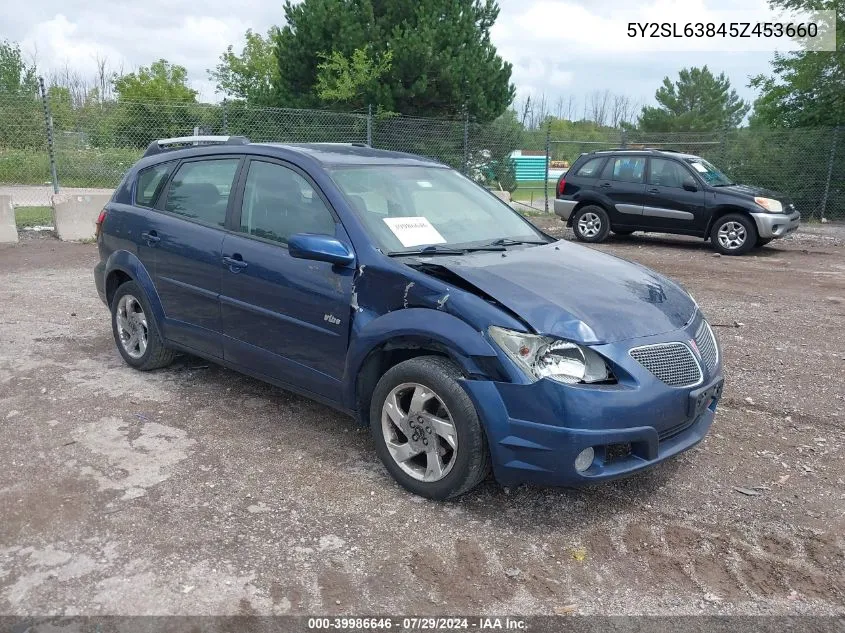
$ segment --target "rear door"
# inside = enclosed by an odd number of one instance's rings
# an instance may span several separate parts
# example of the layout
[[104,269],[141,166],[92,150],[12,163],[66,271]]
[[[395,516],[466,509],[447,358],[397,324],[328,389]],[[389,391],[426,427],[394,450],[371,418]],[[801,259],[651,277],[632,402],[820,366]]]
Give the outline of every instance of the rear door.
[[[672,159],[651,157],[649,161],[646,189],[646,196],[643,209],[642,226],[650,230],[674,233],[685,233],[698,234],[703,233],[706,224],[705,209],[705,194],[701,185],[688,169],[678,161]],[[685,183],[696,187],[695,192],[684,188]]]
[[606,164],[600,177],[596,184],[596,193],[609,200],[611,208],[611,222],[614,226],[639,225],[643,210],[645,191],[644,179],[645,175],[646,156],[634,156],[623,155],[611,157]]
[[149,225],[144,238],[156,250],[155,283],[165,315],[164,334],[166,338],[195,350],[218,357],[223,357],[222,334],[219,300],[221,274],[221,250],[228,206],[234,189],[233,185],[242,157],[227,155],[184,160],[177,167],[158,204],[159,211]]
[[286,240],[295,233],[329,234],[351,246],[350,240],[320,191],[303,171],[284,161],[252,158],[245,166],[230,232],[223,240],[221,301],[225,359],[250,370],[314,393],[331,400],[339,400],[350,326],[353,270],[328,263],[292,258]]

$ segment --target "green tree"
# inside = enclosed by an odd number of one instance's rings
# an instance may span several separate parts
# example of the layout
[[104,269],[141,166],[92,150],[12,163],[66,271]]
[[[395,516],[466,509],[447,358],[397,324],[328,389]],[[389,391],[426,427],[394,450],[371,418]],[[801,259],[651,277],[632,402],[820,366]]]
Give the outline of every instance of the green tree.
[[0,94],[7,95],[35,95],[38,91],[38,86],[35,66],[26,64],[22,56],[20,46],[15,42],[4,40],[0,44]]
[[336,103],[359,109],[367,106],[366,95],[375,91],[378,82],[391,68],[393,51],[388,51],[378,58],[371,57],[366,49],[355,49],[350,59],[337,51],[322,55],[323,61],[318,66],[316,89],[318,97],[326,103]]
[[161,59],[146,67],[142,67],[136,72],[114,77],[113,82],[114,90],[119,101],[187,103],[196,103],[197,92],[187,85],[187,72],[184,67],[170,64],[167,60]]
[[137,71],[112,79],[117,101],[110,110],[107,131],[109,142],[121,147],[144,147],[154,139],[188,135],[192,133],[194,126],[200,122],[201,112],[196,103],[196,91],[187,86],[187,72],[185,68],[161,59],[146,67],[142,67]]
[[776,54],[772,62],[772,76],[761,74],[751,78],[750,86],[760,90],[760,95],[755,102],[750,124],[777,127],[833,126],[845,125],[845,0],[768,0],[772,8],[793,11],[835,10],[837,43],[836,51],[805,51],[783,54]]
[[499,8],[496,0],[420,0],[413,2],[398,0],[304,0],[296,5],[287,0],[284,8],[286,25],[275,33],[275,53],[279,71],[276,87],[275,105],[297,107],[321,107],[326,105],[317,89],[321,63],[336,53],[353,62],[355,50],[367,50],[373,60],[384,60],[388,52],[392,53],[391,65],[377,82],[369,82],[358,99],[386,110],[420,116],[459,116],[465,103],[470,115],[481,121],[493,120],[507,109],[514,96],[514,89],[510,81],[512,66],[500,58],[490,39],[490,30],[498,16]]
[[274,86],[278,83],[278,73],[279,69],[273,49],[273,38],[276,28],[271,28],[265,37],[248,29],[245,35],[246,43],[239,56],[230,45],[220,57],[220,61],[214,70],[208,70],[210,78],[217,82],[217,91],[231,98],[245,101],[252,105],[273,105]]
[[711,131],[728,127],[733,128],[739,125],[751,107],[739,97],[723,73],[716,76],[705,66],[701,68],[682,69],[676,82],[672,83],[669,77],[664,78],[663,84],[656,92],[655,97],[659,105],[658,107],[647,106],[642,109],[639,120],[640,130],[647,132],[674,132]]

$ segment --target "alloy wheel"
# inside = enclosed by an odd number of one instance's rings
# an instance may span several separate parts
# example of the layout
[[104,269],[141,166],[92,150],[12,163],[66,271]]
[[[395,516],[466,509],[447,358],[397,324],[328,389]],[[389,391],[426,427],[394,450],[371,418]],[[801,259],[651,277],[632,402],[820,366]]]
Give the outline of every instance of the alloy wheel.
[[115,318],[119,340],[125,352],[133,359],[140,359],[145,353],[148,345],[149,333],[147,319],[142,306],[138,299],[130,294],[126,294],[120,298],[117,306]]
[[582,214],[579,219],[578,224],[579,231],[584,237],[591,238],[599,234],[602,224],[599,216],[591,212]]
[[391,390],[383,404],[381,420],[383,436],[390,456],[405,473],[417,480],[425,482],[436,482],[448,475],[455,463],[458,448],[456,427],[449,411],[442,399],[430,388],[418,383],[403,383]]
[[718,230],[717,237],[721,246],[727,250],[734,250],[743,246],[747,238],[747,233],[745,228],[740,222],[730,221],[723,224]]

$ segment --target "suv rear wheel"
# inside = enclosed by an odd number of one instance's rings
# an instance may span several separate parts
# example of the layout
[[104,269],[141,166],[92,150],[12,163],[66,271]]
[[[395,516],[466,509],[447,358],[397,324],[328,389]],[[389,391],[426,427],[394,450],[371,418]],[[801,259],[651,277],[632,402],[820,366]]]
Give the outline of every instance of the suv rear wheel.
[[710,236],[713,247],[720,253],[724,255],[742,255],[755,247],[758,237],[757,231],[753,221],[743,214],[728,214],[718,219],[712,227]]
[[595,205],[589,205],[583,207],[578,211],[573,219],[572,225],[575,236],[580,241],[591,243],[597,243],[605,240],[610,230],[610,224],[608,215],[604,209]]

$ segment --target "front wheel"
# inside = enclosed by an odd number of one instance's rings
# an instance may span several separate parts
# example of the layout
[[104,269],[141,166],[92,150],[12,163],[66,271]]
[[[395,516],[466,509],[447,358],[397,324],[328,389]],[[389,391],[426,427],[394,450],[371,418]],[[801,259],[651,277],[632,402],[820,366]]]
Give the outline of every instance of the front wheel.
[[742,214],[728,214],[718,219],[714,224],[711,230],[711,243],[718,252],[724,255],[741,255],[746,253],[755,246],[758,238],[756,227],[750,218]]
[[371,402],[370,423],[377,453],[390,474],[404,487],[414,493],[434,500],[443,500],[459,496],[479,484],[489,474],[490,460],[486,439],[473,403],[458,382],[462,375],[458,367],[444,357],[424,356],[399,363],[384,374],[375,388]]
[[589,205],[580,209],[576,214],[573,220],[572,227],[577,240],[589,243],[597,243],[605,240],[610,230],[610,224],[608,215],[604,209],[595,205]]

